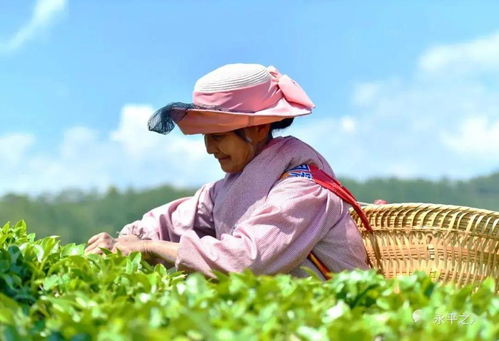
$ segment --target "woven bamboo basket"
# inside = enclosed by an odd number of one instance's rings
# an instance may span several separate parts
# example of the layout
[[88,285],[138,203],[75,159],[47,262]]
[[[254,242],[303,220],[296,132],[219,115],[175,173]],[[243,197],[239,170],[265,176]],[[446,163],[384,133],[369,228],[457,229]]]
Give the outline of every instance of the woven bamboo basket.
[[408,275],[417,270],[424,271],[434,280],[445,282],[453,282],[459,286],[470,284],[475,286],[486,277],[493,277],[497,282],[499,278],[499,212],[458,206],[414,203],[404,203],[402,204],[370,205],[362,207],[375,233],[368,233],[363,227],[357,214],[353,210],[351,213],[359,227],[370,259],[374,267],[386,277],[391,278],[401,275]]

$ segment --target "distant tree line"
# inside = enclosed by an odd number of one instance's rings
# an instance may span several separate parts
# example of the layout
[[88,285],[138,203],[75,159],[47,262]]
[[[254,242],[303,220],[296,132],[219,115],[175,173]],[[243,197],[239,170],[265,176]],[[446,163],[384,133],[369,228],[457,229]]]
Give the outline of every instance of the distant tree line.
[[[179,189],[169,186],[162,186],[157,188],[139,191],[130,189],[121,191],[113,187],[109,188],[106,193],[88,192],[77,190],[67,190],[54,195],[43,195],[33,198],[25,195],[9,194],[0,198],[0,224],[9,221],[13,223],[23,219],[27,221],[30,231],[36,233],[38,237],[53,235],[59,235],[63,242],[85,243],[92,234],[104,231],[115,233],[125,224],[141,218],[143,214],[151,209],[181,197],[193,195],[195,189]],[[499,171],[489,176],[480,177],[465,181],[451,181],[447,180],[433,181],[419,179],[407,180],[392,178],[371,179],[363,182],[343,178],[342,182],[354,193],[359,201],[370,202],[376,199],[384,199],[391,203],[400,202],[425,202],[468,206],[499,211]]]
[[343,184],[349,188],[356,196],[359,201],[371,202],[376,199],[384,199],[391,203],[400,202],[421,202],[447,204],[473,207],[499,211],[499,172],[486,176],[478,177],[465,181],[453,181],[445,179],[438,181],[434,181],[419,179],[410,179],[404,180],[393,178],[380,178],[367,180],[366,182],[359,182],[347,179],[343,179]]
[[100,232],[116,233],[126,224],[141,218],[143,214],[153,208],[181,197],[193,195],[193,190],[176,189],[170,186],[163,186],[158,188],[140,191],[131,189],[120,191],[114,187],[109,188],[103,195],[96,192],[85,192],[73,189],[64,191],[55,195],[45,195],[34,198],[25,195],[9,194],[0,199],[0,224],[9,221],[13,223],[22,219],[27,222],[29,231],[36,233],[38,237],[56,235],[60,236],[63,242],[74,242],[79,243],[86,242],[90,236]]

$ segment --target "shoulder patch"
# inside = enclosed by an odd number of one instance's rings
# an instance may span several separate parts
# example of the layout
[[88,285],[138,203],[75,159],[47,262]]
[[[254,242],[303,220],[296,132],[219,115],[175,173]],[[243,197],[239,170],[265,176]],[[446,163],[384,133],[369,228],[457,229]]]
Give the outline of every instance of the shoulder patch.
[[290,177],[303,177],[308,179],[313,180],[313,177],[310,168],[307,164],[303,164],[288,170],[285,173],[284,172],[280,178],[281,180]]

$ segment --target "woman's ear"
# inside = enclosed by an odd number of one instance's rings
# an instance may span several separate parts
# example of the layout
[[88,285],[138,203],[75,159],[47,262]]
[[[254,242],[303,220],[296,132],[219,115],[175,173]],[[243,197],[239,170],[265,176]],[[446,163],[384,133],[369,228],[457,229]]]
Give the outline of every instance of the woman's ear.
[[251,141],[255,143],[259,143],[266,140],[268,138],[270,131],[270,124],[263,124],[265,125],[261,125],[244,128],[245,134],[246,137],[251,139]]

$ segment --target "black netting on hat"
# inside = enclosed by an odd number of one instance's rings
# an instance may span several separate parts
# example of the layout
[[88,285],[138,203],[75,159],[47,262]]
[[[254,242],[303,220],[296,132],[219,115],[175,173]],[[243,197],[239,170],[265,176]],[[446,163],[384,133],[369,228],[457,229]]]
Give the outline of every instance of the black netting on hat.
[[154,113],[151,117],[148,122],[148,130],[163,134],[167,134],[171,132],[174,128],[176,123],[183,119],[187,113],[187,110],[195,107],[191,104],[179,102],[175,102],[167,105],[161,108]]

